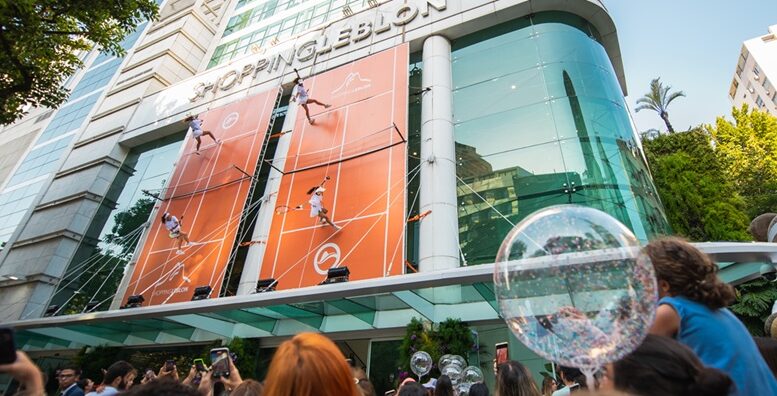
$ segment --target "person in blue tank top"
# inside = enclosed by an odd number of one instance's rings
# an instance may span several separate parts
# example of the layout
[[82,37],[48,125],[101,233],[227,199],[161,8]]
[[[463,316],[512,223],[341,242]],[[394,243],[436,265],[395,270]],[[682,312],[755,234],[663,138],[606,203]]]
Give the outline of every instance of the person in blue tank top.
[[734,288],[718,279],[717,267],[709,257],[689,243],[679,238],[661,238],[650,243],[644,248],[655,269],[660,299],[655,321],[649,333],[672,337],[691,348],[705,365],[718,369],[729,375],[735,384],[730,395],[777,395],[777,381],[760,354],[752,337],[742,323],[726,307],[735,301]]

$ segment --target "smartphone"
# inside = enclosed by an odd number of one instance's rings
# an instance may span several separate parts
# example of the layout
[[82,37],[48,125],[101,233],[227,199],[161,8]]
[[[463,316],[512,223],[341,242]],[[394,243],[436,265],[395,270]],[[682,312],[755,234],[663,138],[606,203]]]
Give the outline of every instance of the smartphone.
[[165,372],[169,372],[174,370],[175,366],[175,361],[173,360],[167,360],[165,363],[164,370]]
[[212,374],[214,378],[223,377],[229,377],[230,373],[230,353],[228,348],[224,347],[225,348],[215,348],[210,350],[210,355]]
[[156,377],[156,373],[151,369],[147,369],[145,372],[144,377],[145,375],[146,380],[151,380],[155,378]]
[[194,359],[193,363],[195,366],[197,372],[202,372],[207,371],[207,369],[205,365],[204,359],[198,358],[199,359]]
[[0,328],[0,364],[8,364],[12,363],[16,361],[16,350],[14,340],[14,334],[12,329],[8,328]]
[[497,368],[501,364],[507,362],[509,359],[508,348],[508,344],[509,343],[505,342],[495,344],[495,357]]
[[385,396],[394,396],[396,394],[396,390],[389,390],[384,393]]

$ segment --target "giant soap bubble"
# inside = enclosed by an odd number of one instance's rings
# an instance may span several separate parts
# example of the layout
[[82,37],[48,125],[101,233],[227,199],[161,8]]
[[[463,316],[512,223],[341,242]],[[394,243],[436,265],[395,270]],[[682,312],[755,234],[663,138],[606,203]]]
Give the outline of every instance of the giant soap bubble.
[[529,348],[542,357],[566,366],[577,367],[590,376],[594,370],[631,352],[642,342],[653,320],[657,296],[653,267],[646,256],[640,254],[639,242],[629,229],[609,215],[596,209],[573,205],[560,205],[546,208],[530,215],[512,229],[501,245],[497,257],[494,274],[495,290],[501,314],[516,337]]

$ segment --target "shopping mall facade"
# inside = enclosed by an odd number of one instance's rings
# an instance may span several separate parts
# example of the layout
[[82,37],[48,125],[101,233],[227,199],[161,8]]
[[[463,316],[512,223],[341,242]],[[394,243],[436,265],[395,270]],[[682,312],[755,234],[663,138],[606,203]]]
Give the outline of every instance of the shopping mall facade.
[[[453,317],[467,321],[491,354],[495,343],[509,340],[512,356],[539,372],[544,362],[516,342],[500,319],[491,278],[497,249],[510,228],[533,211],[557,204],[579,204],[606,211],[628,227],[642,242],[670,231],[625,103],[626,85],[615,25],[601,1],[461,0],[394,1],[334,0],[165,1],[160,4],[160,20],[143,24],[125,43],[127,57],[85,54],[86,67],[67,82],[72,99],[57,111],[37,110],[2,131],[17,137],[19,157],[0,189],[0,235],[7,244],[0,253],[0,318],[17,329],[19,346],[40,357],[101,345],[145,348],[257,337],[268,350],[298,331],[323,331],[370,368],[385,358],[372,352],[394,348],[411,317],[437,322]],[[712,243],[699,245],[721,262],[726,280],[737,283],[758,276],[758,265],[772,261],[776,250],[765,244]],[[324,202],[339,232],[308,217],[306,190],[328,178]],[[326,109],[310,103],[314,124],[307,123],[301,107],[289,100],[297,73],[305,78],[311,97],[333,105]],[[158,219],[166,211],[178,216],[195,244],[179,253]],[[183,117],[197,113],[221,142],[214,145],[207,136],[198,155]],[[349,267],[350,282],[319,285],[331,267]],[[259,279],[274,279],[275,291],[256,293]],[[199,286],[209,286],[205,300],[189,301]],[[143,296],[143,306],[123,309],[131,296]],[[304,209],[280,213],[275,208],[304,204]]]

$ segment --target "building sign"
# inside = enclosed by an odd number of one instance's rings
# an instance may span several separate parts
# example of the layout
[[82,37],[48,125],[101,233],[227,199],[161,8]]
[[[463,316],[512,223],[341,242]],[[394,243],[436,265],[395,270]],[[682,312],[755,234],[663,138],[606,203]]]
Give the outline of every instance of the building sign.
[[418,18],[427,18],[431,16],[432,11],[441,12],[447,9],[447,0],[427,0],[419,6],[415,3],[392,5],[390,9],[380,9],[372,14],[367,14],[373,19],[367,20],[357,17],[345,21],[345,25],[333,27],[325,31],[323,35],[307,39],[303,37],[293,46],[270,56],[251,61],[242,66],[225,72],[215,78],[198,83],[194,87],[194,91],[190,97],[191,102],[196,102],[206,97],[208,93],[215,94],[219,91],[227,91],[242,84],[247,80],[257,79],[261,73],[272,74],[284,68],[302,67],[307,63],[313,61],[316,57],[334,52],[353,44],[381,35],[406,25]]
[[[404,44],[308,78],[305,83],[313,98],[333,106],[327,109],[311,104],[310,108],[314,123],[309,125],[303,109],[298,109],[275,205],[301,206],[305,209],[274,215],[260,271],[259,279],[276,278],[278,290],[317,285],[325,279],[329,268],[348,266],[351,281],[403,274],[405,250],[404,240],[406,192],[406,145],[402,134],[407,129],[409,45]],[[327,178],[322,205],[328,210],[327,215],[340,229],[321,223],[317,217],[311,217],[308,190]]]

